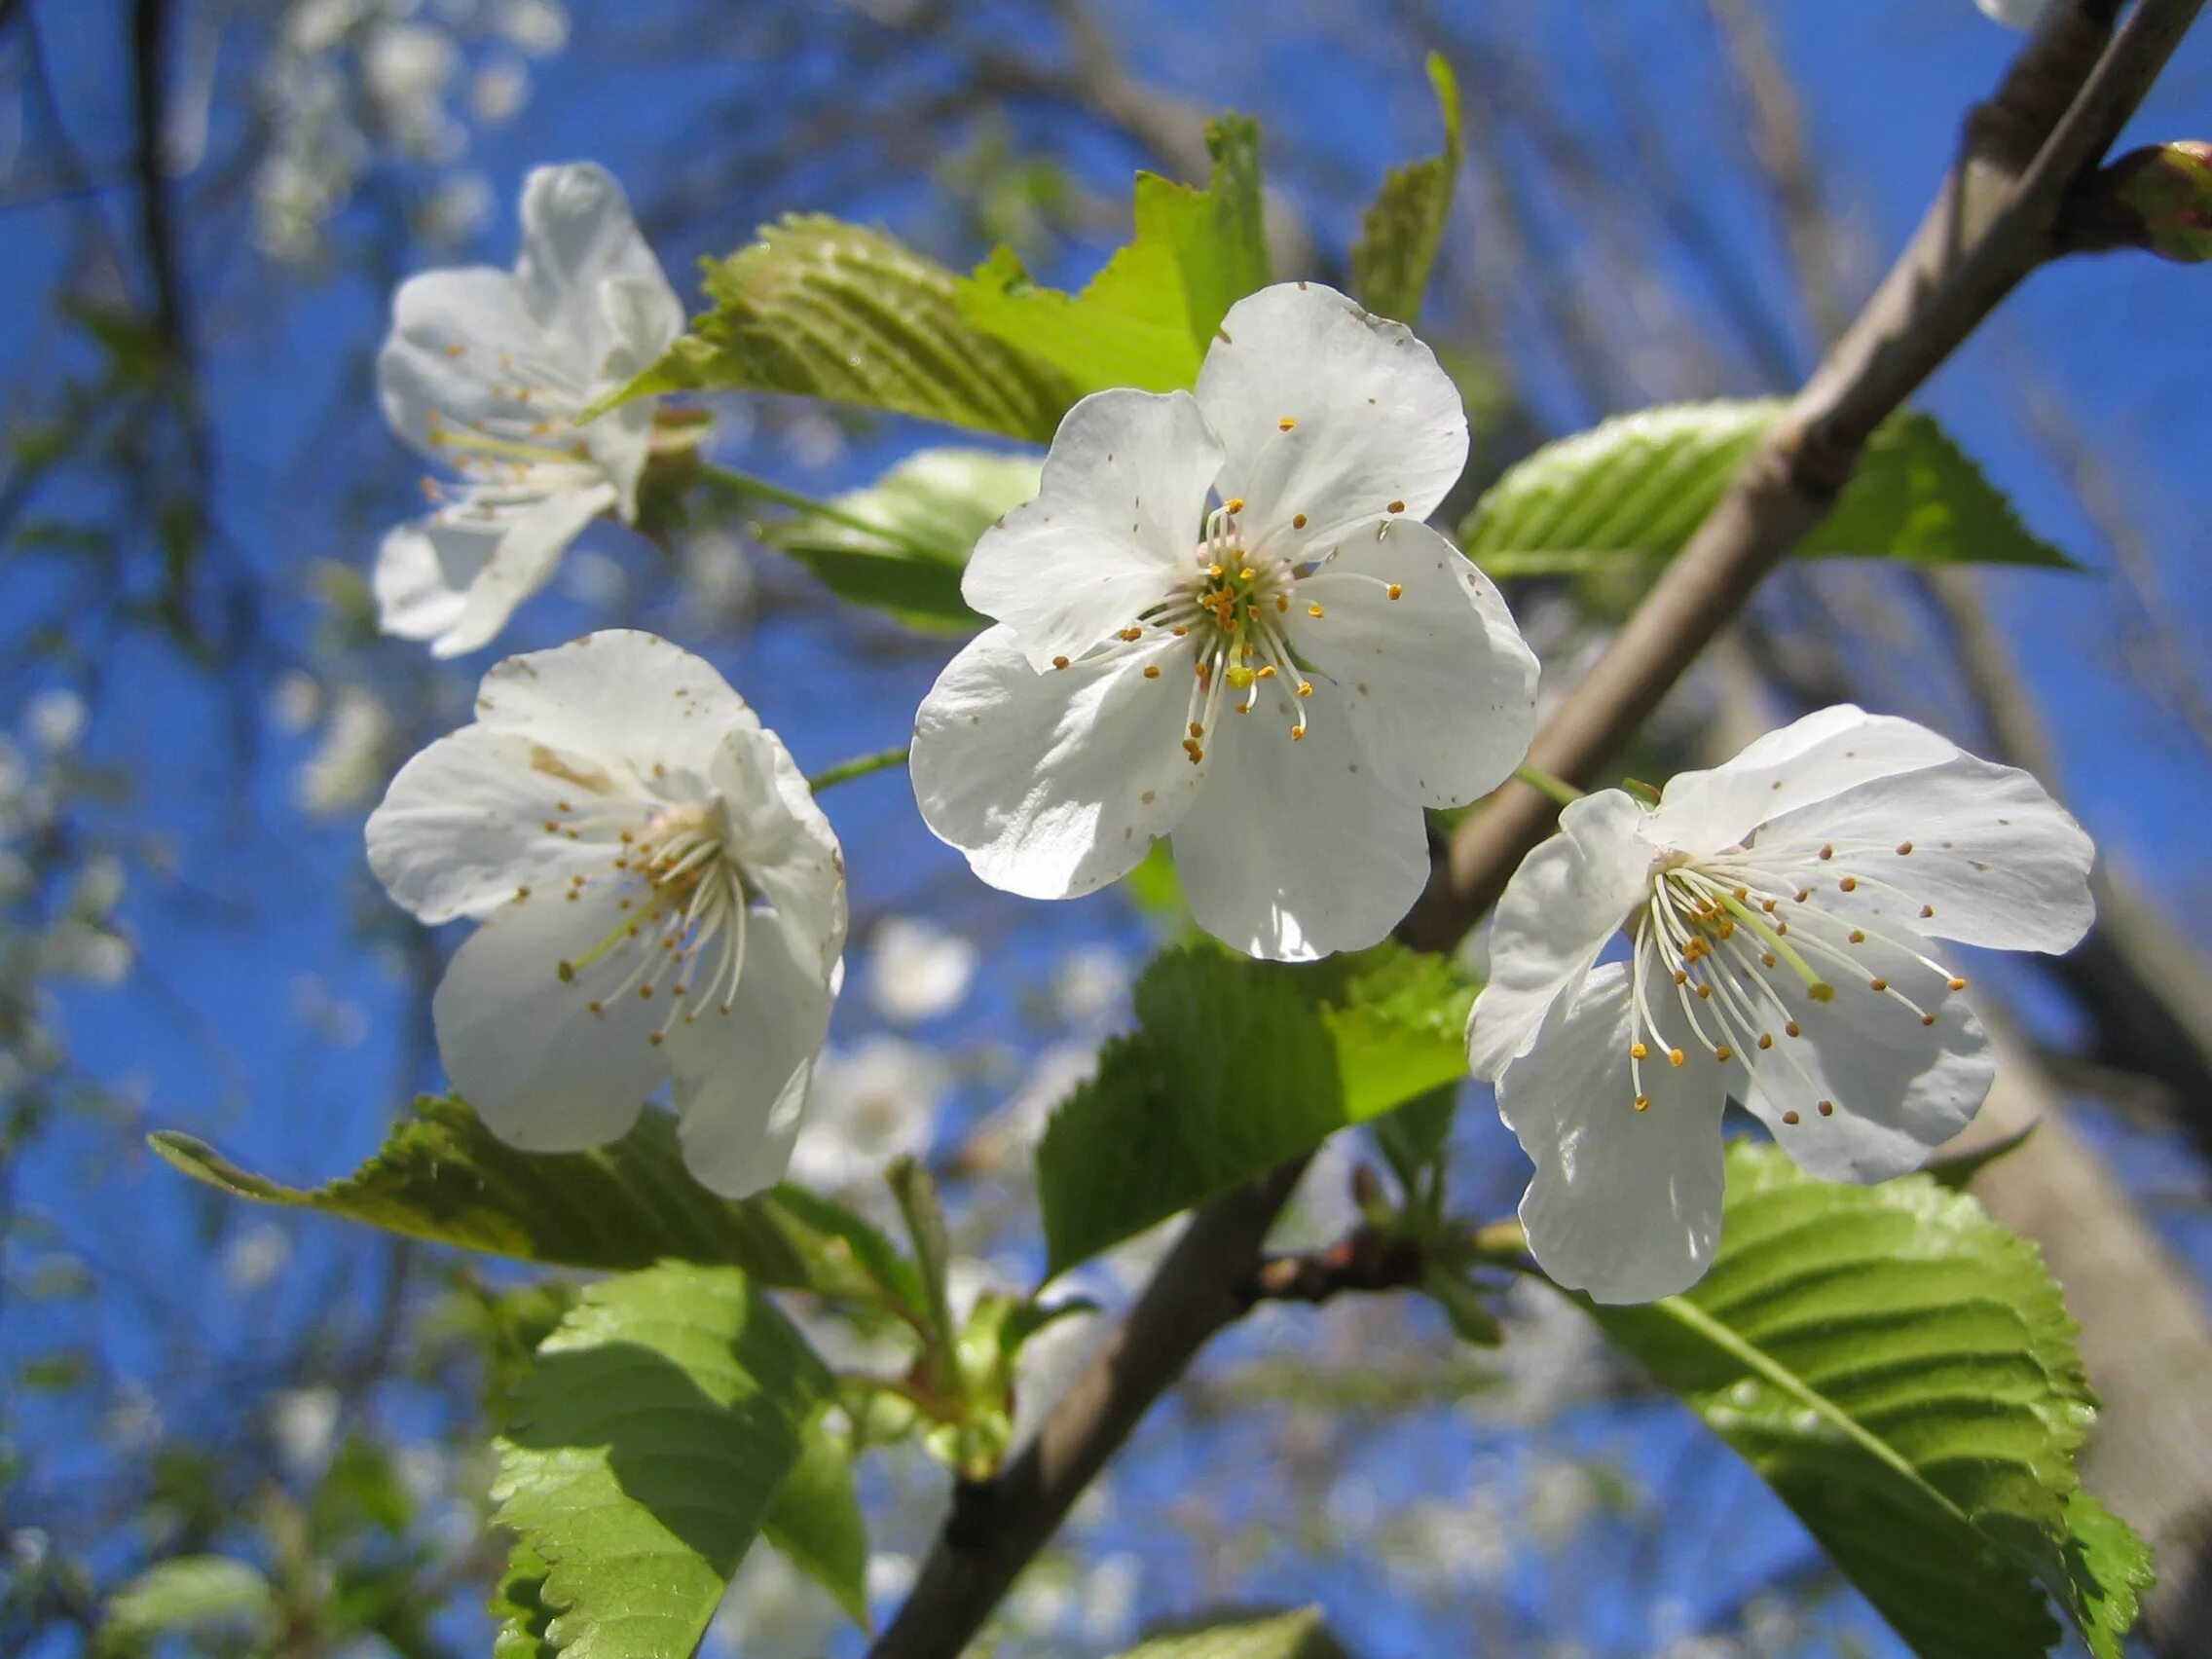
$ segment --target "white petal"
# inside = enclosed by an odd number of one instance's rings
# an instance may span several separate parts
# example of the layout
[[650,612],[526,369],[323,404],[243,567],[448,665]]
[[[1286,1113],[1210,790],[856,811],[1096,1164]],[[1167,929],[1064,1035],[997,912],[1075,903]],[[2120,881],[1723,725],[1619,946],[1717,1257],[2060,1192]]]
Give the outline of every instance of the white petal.
[[1531,1253],[1555,1282],[1609,1304],[1647,1302],[1685,1290],[1702,1276],[1720,1238],[1723,1176],[1720,1126],[1725,1094],[1713,1072],[1646,1064],[1642,1082],[1651,1105],[1638,1113],[1630,1075],[1631,1007],[1624,965],[1613,963],[1596,969],[1577,997],[1557,1006],[1530,1051],[1508,1067],[1496,1089],[1500,1113],[1537,1168],[1519,1209]]
[[[655,362],[682,331],[683,317],[673,291],[657,271],[650,279],[634,276],[612,278],[602,285],[600,300],[611,345],[599,373],[599,387],[622,386]],[[652,430],[659,399],[640,396],[604,415],[581,429],[594,461],[603,467],[619,492],[618,512],[625,522],[635,521],[637,489],[649,457]]]
[[649,790],[656,782],[655,766],[703,779],[731,729],[758,729],[758,719],[710,663],[656,636],[634,630],[604,630],[554,648],[506,658],[484,677],[475,705],[480,725],[522,734],[562,753],[588,758],[609,773],[635,775]]
[[[1161,637],[1124,653],[1040,672],[1029,664],[1009,627],[987,629],[949,664],[918,710],[909,770],[922,816],[934,834],[964,852],[978,876],[995,887],[1030,898],[1064,898],[1090,892],[1126,873],[1188,811],[1209,767],[1194,766],[1181,747],[1193,677],[1193,654],[1187,643]],[[1157,681],[1142,677],[1147,664],[1162,668]]]
[[456,657],[486,645],[503,628],[517,608],[546,585],[568,546],[593,519],[616,504],[616,490],[609,483],[555,494],[504,519],[504,533],[467,588],[458,616],[431,644],[433,656]]
[[1352,527],[1388,512],[1422,520],[1439,505],[1463,468],[1469,441],[1463,404],[1456,388],[1426,347],[1403,325],[1373,316],[1345,296],[1317,283],[1272,285],[1232,306],[1207,352],[1197,387],[1197,399],[1227,452],[1217,486],[1220,496],[1247,502],[1239,520],[1247,548],[1289,556],[1304,548],[1318,556]]
[[669,1068],[649,1038],[667,1012],[666,996],[642,998],[621,985],[649,944],[627,939],[564,980],[559,965],[580,963],[601,940],[618,936],[625,917],[618,901],[644,891],[639,883],[590,882],[576,901],[543,890],[498,912],[460,948],[433,999],[433,1022],[450,1082],[502,1140],[528,1151],[576,1151],[603,1144],[624,1133]]
[[1093,393],[1077,403],[1063,419],[1045,462],[1039,494],[981,535],[963,576],[962,593],[972,607],[1013,629],[1033,666],[1046,669],[1056,656],[1080,657],[1165,598],[1179,578],[1196,575],[1195,556],[1221,450],[1191,395],[1118,388]]
[[1426,882],[1429,865],[1424,818],[1417,801],[1377,771],[1346,716],[1343,699],[1326,685],[1305,701],[1309,725],[1304,740],[1293,743],[1294,701],[1280,678],[1261,682],[1262,695],[1249,716],[1222,712],[1206,740],[1206,780],[1197,801],[1174,834],[1174,851],[1184,896],[1201,928],[1249,955],[1277,960],[1307,960],[1375,944],[1409,911]]
[[[1388,534],[1355,531],[1336,559],[1297,585],[1297,600],[1285,619],[1291,645],[1345,692],[1355,730],[1380,767],[1429,807],[1452,807],[1473,801],[1504,781],[1525,757],[1534,730],[1537,664],[1495,586],[1441,535],[1420,523],[1377,521]],[[1325,615],[1313,618],[1306,605],[1320,604]]]
[[425,273],[406,279],[394,295],[392,327],[380,351],[376,369],[380,401],[393,429],[423,453],[444,463],[457,454],[432,442],[432,425],[479,428],[492,420],[507,420],[525,427],[545,411],[516,398],[517,391],[529,389],[535,400],[548,388],[555,394],[546,406],[556,411],[579,407],[588,387],[578,373],[546,339],[512,276],[485,267]]
[[[1899,924],[1916,934],[1988,947],[2061,952],[2078,943],[2095,917],[2087,879],[2095,848],[2080,825],[2026,773],[1961,755],[1934,766],[1872,781],[1780,819],[1759,832],[1758,858],[1787,865],[1802,884],[1823,893],[1822,904],[1867,927],[1892,931]],[[1855,890],[1845,894],[1836,884],[1855,877]],[[1833,849],[1831,860],[1817,857],[1822,845]]]
[[792,952],[788,939],[775,928],[755,927],[730,1014],[711,1010],[672,1028],[667,1041],[686,1168],[703,1184],[725,1197],[740,1198],[762,1190],[782,1177],[804,1112],[806,1096],[834,996],[833,980]]
[[1470,1068],[1478,1079],[1495,1080],[1510,1061],[1527,1052],[1556,1001],[1573,998],[1606,943],[1647,890],[1650,847],[1639,836],[1645,815],[1639,803],[1621,790],[1593,793],[1566,807],[1560,817],[1561,833],[1542,842],[1527,856],[1498,900],[1491,935],[1491,976],[1475,1002],[1468,1032]]
[[399,526],[387,535],[377,553],[372,584],[379,610],[379,628],[386,634],[405,639],[431,640],[449,631],[461,617],[466,603],[466,592],[505,532],[498,522],[461,519],[448,521],[432,516]]
[[1672,846],[1698,853],[1715,852],[1742,841],[1756,826],[1871,780],[1947,760],[1961,753],[1950,741],[1907,719],[1867,714],[1849,704],[1824,709],[1760,738],[1717,768],[1677,774],[1668,785],[1650,829],[1653,836]]
[[[1827,956],[1808,956],[1833,989],[1830,1001],[1818,1002],[1786,964],[1764,974],[1781,1006],[1773,1017],[1796,1020],[1800,1038],[1769,1025],[1773,1048],[1747,1051],[1754,1069],[1745,1105],[1760,1116],[1799,1166],[1823,1178],[1864,1183],[1883,1180],[1921,1166],[1928,1155],[1971,1122],[1989,1089],[1995,1066],[1985,1031],[1960,999],[1946,990],[1944,975],[1870,936],[1862,945],[1845,944],[1843,926],[1801,908],[1791,908],[1789,942],[1802,950],[1808,938],[1826,941],[1862,970],[1853,975]],[[1870,988],[1876,977],[1937,1019],[1932,1027],[1897,997]],[[1722,1070],[1693,1051],[1691,1068]],[[1732,1087],[1744,1078],[1741,1068],[1729,1067]]]
[[2050,0],[1977,0],[1978,8],[1992,19],[2013,27],[2025,29],[2034,27],[2048,9]]
[[[462,915],[483,918],[516,899],[520,887],[554,898],[572,873],[612,873],[611,863],[625,801],[611,779],[523,736],[471,725],[431,744],[403,766],[365,827],[369,865],[395,902],[431,926]],[[580,813],[599,822],[572,840],[565,830]],[[646,806],[639,801],[632,816],[643,824]]]
[[793,953],[825,977],[842,951],[848,920],[842,854],[837,838],[781,740],[767,729],[738,728],[729,732],[707,772],[707,783],[722,796],[746,877],[767,898]]
[[671,340],[682,330],[682,309],[653,253],[639,231],[621,187],[604,168],[589,163],[536,168],[526,179],[521,209],[523,240],[514,276],[534,315],[578,358],[595,388],[609,382],[608,362],[619,346],[635,350],[638,334],[620,332],[601,290],[610,280],[628,279],[645,285],[646,292],[624,302],[626,308],[645,302],[644,330],[664,329]]

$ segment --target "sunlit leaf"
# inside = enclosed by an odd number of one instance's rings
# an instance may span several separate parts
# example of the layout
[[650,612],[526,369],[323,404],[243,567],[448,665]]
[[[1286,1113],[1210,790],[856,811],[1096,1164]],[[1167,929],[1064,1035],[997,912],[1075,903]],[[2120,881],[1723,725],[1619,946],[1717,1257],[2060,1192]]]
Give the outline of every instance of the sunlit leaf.
[[[826,1369],[759,1289],[736,1270],[671,1263],[594,1285],[549,1340],[519,1387],[508,1429],[500,1439],[496,1523],[512,1530],[546,1567],[536,1590],[552,1648],[576,1659],[689,1659],[742,1557],[777,1505],[831,1386]],[[513,1582],[501,1586],[504,1603],[528,1613],[528,1599]]]
[[756,242],[706,268],[705,284],[712,306],[656,364],[589,412],[597,414],[634,396],[676,390],[758,391],[799,394],[1039,441],[1048,440],[1078,391],[1060,370],[968,322],[954,300],[954,274],[885,234],[822,215],[793,215],[762,229]]
[[1759,1471],[1843,1571],[1924,1659],[2006,1659],[2046,1650],[2059,1638],[2046,1597],[2080,1623],[2099,1659],[2116,1659],[2148,1567],[2148,1548],[2081,1490],[2074,1463],[2095,1411],[2059,1293],[2032,1245],[1993,1223],[1974,1200],[1920,1174],[1870,1188],[1825,1183],[1804,1175],[1771,1144],[1730,1147],[1724,1235],[1714,1267],[1691,1292],[1645,1307],[1595,1309],[1602,1325]]
[[[1547,445],[1510,469],[1484,495],[1460,526],[1461,544],[1488,572],[1502,578],[1613,568],[1627,561],[1664,562],[1681,549],[1784,409],[1777,401],[1751,400],[1666,406],[1612,418],[1586,432]],[[2064,554],[2024,528],[2009,501],[1930,417],[1903,411],[1879,427],[1830,516],[1796,547],[1798,555],[1890,557],[1916,564],[2000,564],[2074,568]]]
[[1455,76],[1443,56],[1431,53],[1426,66],[1443,117],[1446,138],[1443,153],[1390,171],[1382,190],[1362,218],[1362,236],[1350,254],[1353,295],[1369,310],[1411,325],[1417,322],[1463,158],[1459,93]]

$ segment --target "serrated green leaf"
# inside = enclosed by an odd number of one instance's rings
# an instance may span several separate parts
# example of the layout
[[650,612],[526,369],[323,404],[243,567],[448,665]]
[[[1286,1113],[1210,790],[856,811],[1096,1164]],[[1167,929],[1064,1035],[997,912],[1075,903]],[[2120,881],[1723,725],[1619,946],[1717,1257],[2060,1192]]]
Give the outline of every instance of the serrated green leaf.
[[960,310],[966,320],[1061,370],[1082,393],[1119,386],[1166,392],[1194,386],[1205,350],[1230,306],[1270,279],[1262,211],[1257,125],[1232,116],[1209,126],[1208,142],[1214,165],[1208,186],[1200,191],[1140,170],[1134,187],[1134,236],[1078,294],[1036,285],[1012,248],[1001,247],[957,288]]
[[1445,124],[1446,142],[1441,154],[1390,171],[1381,192],[1362,217],[1362,238],[1350,253],[1353,293],[1368,310],[1410,325],[1416,324],[1463,158],[1460,102],[1456,80],[1444,57],[1432,52],[1426,65]]
[[2119,1632],[2149,1567],[2145,1546],[2080,1491],[2073,1461],[2095,1411],[2059,1294],[2032,1245],[1993,1223],[1972,1199],[1921,1175],[1863,1189],[1805,1177],[1776,1147],[1738,1142],[1729,1149],[1725,1227],[1714,1266],[1691,1292],[1645,1307],[1593,1309],[1602,1325],[1754,1466],[1873,1604],[1923,1659],[2006,1659],[2046,1650],[2057,1639],[2046,1593],[2082,1624],[2099,1659],[2119,1659]]
[[511,1426],[500,1439],[496,1523],[512,1530],[547,1567],[539,1591],[554,1650],[576,1659],[689,1659],[740,1561],[771,1512],[805,1448],[807,1430],[831,1394],[829,1372],[760,1290],[736,1270],[670,1263],[590,1286],[583,1301],[539,1350],[536,1363],[518,1390]]
[[866,1582],[869,1550],[866,1517],[858,1497],[850,1456],[840,1439],[829,1432],[826,1421],[819,1417],[809,1428],[801,1456],[786,1482],[762,1529],[769,1543],[817,1583],[863,1628],[870,1626]]
[[221,1555],[179,1556],[153,1566],[118,1589],[107,1603],[100,1632],[102,1646],[132,1645],[164,1635],[219,1627],[253,1629],[265,1625],[276,1612],[276,1596],[264,1573],[249,1564]]
[[[1784,408],[1772,399],[1664,406],[1609,419],[1593,429],[1543,447],[1507,471],[1480,499],[1459,528],[1462,546],[1489,573],[1501,577],[1567,573],[1613,567],[1626,560],[1666,561],[1686,543]],[[1830,516],[1797,547],[1798,555],[1891,557],[1917,564],[2004,564],[2077,569],[2064,554],[2024,528],[2007,499],[1929,416],[1903,411],[1879,427]]]
[[758,240],[724,260],[707,262],[704,284],[714,305],[657,363],[586,413],[593,416],[636,396],[675,390],[765,391],[811,396],[1043,442],[1079,393],[1060,370],[966,321],[954,298],[954,274],[889,236],[821,215],[793,215],[761,230]]
[[395,1126],[379,1153],[352,1175],[312,1190],[286,1186],[237,1166],[195,1138],[166,1130],[148,1137],[153,1149],[181,1171],[238,1197],[321,1212],[418,1238],[552,1265],[619,1272],[672,1259],[736,1266],[771,1288],[802,1289],[832,1300],[923,1309],[921,1278],[878,1230],[833,1201],[788,1183],[748,1200],[728,1201],[699,1186],[684,1168],[673,1119],[648,1110],[625,1137],[589,1153],[528,1154],[504,1145],[456,1097],[419,1098],[414,1118]]
[[768,543],[802,563],[838,596],[890,613],[908,626],[924,631],[965,634],[982,627],[984,620],[961,599],[961,576],[977,538],[1003,514],[1036,496],[1042,467],[1032,459],[963,447],[919,451],[884,474],[874,485],[837,497],[830,503],[845,516],[880,525],[887,534],[873,535],[851,524],[803,513],[769,524],[762,533]]
[[240,1168],[191,1136],[166,1131],[149,1137],[154,1150],[183,1172],[240,1197],[330,1214],[407,1235],[553,1265],[608,1271],[640,1268],[667,1258],[742,1265],[766,1283],[798,1287],[812,1282],[807,1260],[770,1198],[727,1201],[705,1190],[684,1171],[673,1118],[647,1111],[622,1139],[587,1153],[522,1153],[499,1141],[459,1098],[419,1098],[414,1119],[396,1124],[378,1153],[352,1175],[310,1191],[286,1186]]
[[555,1651],[545,1630],[551,1614],[541,1599],[547,1567],[533,1551],[519,1542],[511,1551],[508,1563],[492,1593],[487,1610],[497,1625],[492,1659],[554,1659]]
[[1123,1655],[1121,1659],[1348,1659],[1346,1652],[1326,1629],[1319,1608],[1309,1608],[1289,1613],[1235,1616],[1153,1636]]
[[1306,969],[1282,969],[1198,946],[1162,953],[1141,976],[1133,994],[1138,1030],[1106,1044],[1095,1079],[1079,1087],[1054,1113],[1036,1153],[1050,1270],[1055,1275],[1108,1246],[1310,1150],[1339,1129],[1373,1119],[1460,1074],[1467,990],[1439,960],[1388,946]]

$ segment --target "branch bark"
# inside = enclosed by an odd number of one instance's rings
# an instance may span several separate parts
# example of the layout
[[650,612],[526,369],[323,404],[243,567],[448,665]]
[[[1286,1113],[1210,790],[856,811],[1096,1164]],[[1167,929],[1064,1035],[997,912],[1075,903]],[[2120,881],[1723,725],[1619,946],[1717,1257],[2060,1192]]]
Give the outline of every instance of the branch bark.
[[[2104,154],[2201,8],[2204,0],[2144,0],[2115,37],[2116,0],[2079,0],[2055,13],[2029,42],[1994,97],[1970,116],[1962,155],[1906,252],[1684,551],[1672,563],[1606,653],[1539,735],[1529,761],[1543,770],[1586,784],[1790,547],[1824,518],[1874,430],[2025,276],[2060,251],[2057,228],[2067,191]],[[1034,1443],[990,1486],[968,1489],[901,1611],[871,1650],[871,1659],[928,1659],[959,1653],[1092,1479],[1209,1338],[1243,1313],[1267,1234],[1305,1168],[1302,1159],[1198,1213],[1110,1339],[1045,1420]],[[1429,948],[1450,948],[1491,904],[1525,853],[1549,831],[1557,808],[1531,786],[1508,783],[1463,824],[1401,937]]]

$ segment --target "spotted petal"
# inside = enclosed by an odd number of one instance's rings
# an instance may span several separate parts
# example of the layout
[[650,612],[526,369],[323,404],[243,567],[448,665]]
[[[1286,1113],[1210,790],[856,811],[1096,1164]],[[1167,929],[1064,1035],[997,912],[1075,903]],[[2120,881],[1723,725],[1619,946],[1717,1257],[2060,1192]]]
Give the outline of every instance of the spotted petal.
[[656,771],[704,777],[730,729],[758,729],[758,719],[710,663],[652,634],[631,630],[605,630],[553,648],[506,658],[486,674],[475,705],[480,725],[528,736],[562,753],[588,760],[608,774],[628,773],[647,792],[656,790]]
[[1456,387],[1426,347],[1403,325],[1373,316],[1345,296],[1318,283],[1271,285],[1232,306],[1201,368],[1195,395],[1226,451],[1217,488],[1224,499],[1242,498],[1244,544],[1256,552],[1298,560],[1323,557],[1335,544],[1382,514],[1423,519],[1439,505],[1463,469],[1469,440],[1463,405]]
[[1656,1064],[1642,1070],[1649,1109],[1638,1112],[1629,1070],[1631,1006],[1625,966],[1614,962],[1595,969],[1578,995],[1556,1004],[1532,1049],[1507,1070],[1497,1086],[1498,1110],[1537,1167],[1519,1209],[1531,1253],[1555,1282],[1609,1304],[1648,1302],[1688,1289],[1709,1266],[1720,1235],[1723,1172],[1720,1126],[1725,1095],[1713,1073]]
[[1636,906],[1647,886],[1650,849],[1639,836],[1645,811],[1623,791],[1595,793],[1569,804],[1560,815],[1560,833],[1542,842],[1524,859],[1499,899],[1492,928],[1491,976],[1475,1002],[1468,1032],[1470,1067],[1476,1077],[1494,1081],[1511,1061],[1528,1052],[1556,1002],[1574,998],[1603,949]]
[[[439,1051],[452,1084],[499,1138],[528,1152],[582,1151],[621,1136],[668,1071],[664,1056],[650,1039],[668,1011],[665,997],[643,998],[625,983],[652,944],[625,936],[624,898],[635,900],[643,885],[610,880],[587,883],[575,899],[542,890],[498,911],[461,945],[434,995],[432,1011]],[[614,941],[594,958],[595,946]]]
[[1441,535],[1422,524],[1378,520],[1373,532],[1357,531],[1328,565],[1297,585],[1298,600],[1284,620],[1290,643],[1301,656],[1334,681],[1346,701],[1354,730],[1381,769],[1427,807],[1465,805],[1502,783],[1526,756],[1534,729],[1537,664],[1495,586]]
[[1211,483],[1221,461],[1221,449],[1189,392],[1161,394],[1120,388],[1091,393],[1069,410],[1052,441],[1036,498],[1011,512],[979,539],[963,576],[962,593],[973,608],[1008,626],[1034,668],[1049,668],[1055,657],[1080,657],[1168,597],[1179,576],[1195,574],[1195,557]]
[[1308,728],[1302,741],[1291,740],[1298,703],[1278,678],[1261,682],[1262,693],[1249,716],[1222,713],[1207,742],[1205,786],[1173,836],[1183,894],[1200,927],[1240,951],[1262,958],[1301,962],[1380,941],[1419,899],[1430,869],[1424,822],[1414,798],[1378,774],[1339,697],[1326,686],[1305,701]]
[[[1192,655],[1186,645],[1163,635],[1112,657],[1079,660],[1064,670],[1035,670],[1011,630],[1004,625],[986,630],[949,664],[918,710],[909,770],[922,817],[935,834],[965,853],[977,875],[993,886],[1030,898],[1064,898],[1091,892],[1134,868],[1155,839],[1174,829],[1197,799],[1206,767],[1194,766],[1182,747],[1193,674]],[[1161,668],[1160,678],[1146,679],[1147,666]]]

